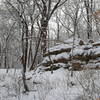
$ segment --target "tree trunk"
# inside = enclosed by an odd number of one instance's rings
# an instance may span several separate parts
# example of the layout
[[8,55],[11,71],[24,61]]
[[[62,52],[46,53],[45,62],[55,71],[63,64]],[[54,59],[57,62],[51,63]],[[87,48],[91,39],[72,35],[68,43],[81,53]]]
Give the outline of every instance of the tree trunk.
[[85,4],[87,17],[87,36],[89,40],[92,36],[92,14],[93,4],[93,0],[86,0],[88,1],[85,0],[84,2]]
[[27,36],[28,38],[28,26],[26,22],[24,20],[22,24],[23,25],[22,34],[22,50],[23,54],[22,58],[23,70],[22,77],[24,86],[25,92],[29,91],[28,87],[26,83],[26,76],[25,76],[27,64],[27,60],[28,48],[28,39],[27,37],[24,41],[24,34],[26,38]]
[[41,36],[41,50],[43,54],[46,52],[47,46],[47,40],[46,42],[47,32],[48,23],[47,16],[47,8],[45,4],[44,3],[42,12],[41,25],[41,34],[40,32]]

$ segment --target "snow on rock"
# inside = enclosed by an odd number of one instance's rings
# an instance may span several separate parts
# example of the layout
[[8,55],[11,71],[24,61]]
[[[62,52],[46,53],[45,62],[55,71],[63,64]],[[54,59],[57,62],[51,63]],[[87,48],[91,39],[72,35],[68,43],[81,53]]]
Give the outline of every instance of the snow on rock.
[[53,55],[49,57],[50,56],[45,57],[45,58],[42,63],[45,63],[51,60],[51,61],[55,60],[55,61],[61,58],[62,58],[66,59],[70,57],[69,56],[68,54],[64,52],[65,53],[61,53],[57,55]]
[[99,54],[100,56],[100,47],[98,47],[93,50],[93,52],[96,54],[94,55],[98,55]]
[[72,46],[83,45],[85,43],[80,39],[76,38],[74,41],[73,38],[71,38],[69,39],[65,41],[64,40],[64,44],[60,44],[56,46],[49,48],[45,54],[44,55],[44,56],[48,56],[50,54],[51,55],[58,54],[64,52],[70,52],[72,50],[70,49],[74,47]]
[[84,44],[86,43],[84,42],[79,38],[68,38],[70,39],[63,41],[67,44],[74,45],[72,44],[77,45],[81,44],[79,45]]
[[45,56],[43,57],[51,55],[56,55],[60,53],[66,52],[70,52],[72,47],[72,46],[65,44],[60,44],[62,45],[58,45],[52,48],[48,49],[46,53],[42,56]]
[[93,43],[93,46],[100,46],[100,41]]
[[67,44],[62,44],[58,45],[47,50],[47,53],[49,51],[50,52],[57,51],[63,49],[65,49],[73,47]]
[[[96,61],[95,63],[92,61],[99,59],[100,57],[100,46],[99,44],[100,42],[97,42],[93,43],[95,42],[90,43],[86,43],[80,39],[76,38],[73,40],[72,38],[67,40],[62,44],[60,44],[49,49],[47,50],[49,51],[44,54],[44,59],[41,64],[45,67],[50,67],[51,65],[51,67],[56,64],[57,66],[57,63],[62,63],[66,64],[66,68],[70,68],[71,67],[72,69],[81,70],[89,68],[93,68],[100,69],[100,65],[99,67],[100,64],[96,64]],[[56,69],[60,67],[56,66],[55,65]],[[89,62],[91,61],[92,63]],[[74,60],[74,64],[73,62]],[[76,67],[78,68],[75,68]]]
[[76,49],[72,49],[71,54],[70,52],[71,56],[82,55],[84,52],[84,50],[80,48],[74,48]]

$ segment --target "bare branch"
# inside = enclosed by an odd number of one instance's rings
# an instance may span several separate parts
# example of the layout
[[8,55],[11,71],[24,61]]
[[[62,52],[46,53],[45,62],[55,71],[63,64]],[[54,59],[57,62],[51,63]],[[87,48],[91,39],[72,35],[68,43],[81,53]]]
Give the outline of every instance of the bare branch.
[[49,20],[50,19],[52,15],[57,8],[59,4],[61,1],[62,0],[58,0],[58,2],[56,3],[49,16]]
[[65,0],[60,4],[59,3],[58,7],[62,6],[66,1],[67,3],[67,0]]
[[[7,0],[6,1],[7,5],[11,7],[14,11],[15,12],[16,12],[18,17],[20,17],[20,13],[15,6],[14,6]],[[11,12],[11,10],[9,8],[8,10]]]
[[64,0],[60,5],[61,0],[57,0],[59,1],[56,3],[49,16],[49,20],[56,9],[64,4],[67,0]]
[[36,1],[36,4],[41,14],[42,11],[41,8],[42,8],[41,6],[37,1],[37,0]]
[[50,14],[51,8],[51,0],[49,0],[48,3],[48,16]]

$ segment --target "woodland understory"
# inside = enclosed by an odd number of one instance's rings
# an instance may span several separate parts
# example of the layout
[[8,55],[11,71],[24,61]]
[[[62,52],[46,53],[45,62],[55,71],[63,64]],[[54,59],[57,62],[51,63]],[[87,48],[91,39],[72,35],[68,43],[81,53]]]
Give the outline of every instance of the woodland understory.
[[0,100],[59,100],[100,100],[100,88],[99,84],[100,82],[100,71],[99,73],[100,67],[100,0],[0,0]]

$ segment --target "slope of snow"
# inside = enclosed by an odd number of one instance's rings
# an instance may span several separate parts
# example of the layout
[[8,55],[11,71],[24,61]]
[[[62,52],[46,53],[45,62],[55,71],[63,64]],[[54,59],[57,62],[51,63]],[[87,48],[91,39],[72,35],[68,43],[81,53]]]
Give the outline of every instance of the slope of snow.
[[[75,72],[73,77],[71,77],[70,72],[62,68],[59,69],[53,72],[53,75],[50,71],[46,72],[38,73],[34,73],[33,71],[29,72],[26,73],[27,84],[30,90],[30,92],[26,93],[27,94],[22,93],[23,89],[23,85],[20,79],[20,82],[19,80],[20,76],[18,71],[16,71],[16,74],[12,73],[11,73],[6,74],[3,70],[3,72],[0,71],[3,74],[0,74],[0,100],[60,100],[93,100],[89,97],[92,93],[93,98],[97,98],[98,97],[100,92],[99,90],[100,78],[99,80],[100,74],[100,72],[98,71],[89,71]],[[94,89],[92,91],[92,84]],[[81,98],[84,97],[84,99]],[[10,70],[8,71],[10,72]],[[19,85],[18,83],[19,82]],[[79,99],[80,98],[82,99]]]
[[[38,67],[35,71],[32,71],[26,72],[26,82],[28,86],[29,90],[30,91],[26,93],[22,92],[24,91],[22,78],[21,71],[22,70],[19,70],[9,69],[7,74],[7,70],[1,69],[0,70],[0,100],[97,100],[99,99],[96,99],[100,97],[100,71],[98,70],[89,70],[89,69],[81,71],[73,71],[73,75],[72,76],[72,71],[68,71],[68,70],[63,68],[67,66],[67,64],[59,62],[58,62],[54,64],[57,66],[61,65],[60,66],[59,69],[53,71],[53,73],[50,71],[44,71],[43,68],[47,68],[42,65]],[[100,53],[100,47],[98,46],[93,46],[92,44],[84,45],[77,45],[79,44],[79,40],[75,40],[76,45],[75,47],[71,46],[73,45],[73,41],[72,39],[68,39],[70,40],[66,41],[65,40],[66,44],[62,44],[51,48],[49,49],[50,51],[51,52],[62,49],[72,48],[70,52],[61,52],[60,54],[52,55],[45,57],[42,63],[45,63],[51,60],[56,60],[64,58],[63,60],[69,59],[72,54],[74,56],[79,55],[83,55],[83,56],[87,55],[94,54],[99,58],[97,59],[90,59],[87,64],[82,61],[79,59],[75,59],[72,61],[81,63],[87,67],[93,68],[96,66],[100,66],[100,57],[98,56]],[[70,44],[67,43],[72,43]],[[68,63],[69,65],[69,60]]]

